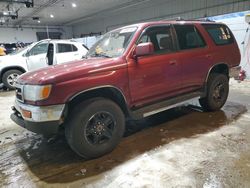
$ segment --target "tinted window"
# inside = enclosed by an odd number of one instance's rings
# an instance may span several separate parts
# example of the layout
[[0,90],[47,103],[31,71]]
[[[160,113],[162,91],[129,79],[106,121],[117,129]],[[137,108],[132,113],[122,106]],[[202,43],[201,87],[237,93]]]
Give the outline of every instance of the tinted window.
[[198,31],[195,27],[194,25],[176,25],[174,26],[176,31],[179,44],[179,46],[181,50],[190,49],[198,48],[206,46],[206,45],[204,40]]
[[63,43],[56,45],[58,46],[57,51],[57,53],[62,53],[73,52],[78,50],[74,45],[70,44],[61,44]]
[[234,42],[234,40],[232,34],[227,26],[223,25],[215,24],[205,24],[203,25],[206,30],[212,38],[216,45],[221,45],[230,44]]
[[72,45],[73,49],[72,47],[72,51],[77,51],[78,50],[76,46]]
[[28,56],[39,55],[39,54],[43,54],[47,53],[48,49],[48,43],[41,43],[43,44],[38,44],[36,45],[29,51]]
[[171,31],[169,26],[158,26],[156,27],[152,27],[146,30],[139,40],[139,43],[153,42],[155,52],[170,52],[174,51],[173,43],[171,35]]

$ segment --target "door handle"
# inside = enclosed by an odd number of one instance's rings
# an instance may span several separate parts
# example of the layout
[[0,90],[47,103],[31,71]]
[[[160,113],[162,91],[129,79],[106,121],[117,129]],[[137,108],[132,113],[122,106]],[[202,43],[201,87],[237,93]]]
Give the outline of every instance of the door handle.
[[175,60],[170,60],[169,63],[171,65],[176,65],[177,63],[177,61]]
[[206,57],[207,58],[211,58],[213,56],[211,54],[207,54]]

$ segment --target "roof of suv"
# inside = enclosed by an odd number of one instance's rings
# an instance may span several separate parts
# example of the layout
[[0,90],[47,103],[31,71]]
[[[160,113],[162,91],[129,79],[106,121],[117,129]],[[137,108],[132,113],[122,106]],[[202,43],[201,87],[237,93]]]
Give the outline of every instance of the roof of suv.
[[49,41],[57,43],[79,43],[79,42],[72,39],[46,39],[38,41],[39,42],[45,41]]
[[151,25],[168,24],[221,24],[223,23],[213,22],[215,21],[197,20],[185,20],[179,19],[181,20],[165,20],[159,21],[145,22],[129,25],[123,27],[121,28],[134,27],[146,27]]

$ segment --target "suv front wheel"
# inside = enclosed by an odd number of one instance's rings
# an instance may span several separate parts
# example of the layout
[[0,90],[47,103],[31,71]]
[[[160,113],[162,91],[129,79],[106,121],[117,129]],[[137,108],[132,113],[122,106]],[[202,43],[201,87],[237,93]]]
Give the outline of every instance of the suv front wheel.
[[66,124],[65,130],[66,138],[72,150],[81,156],[87,159],[94,158],[101,156],[112,151],[116,146],[118,144],[124,133],[125,127],[125,118],[123,113],[119,106],[111,100],[102,98],[93,98],[82,103],[76,106],[70,116],[69,120]]
[[10,89],[15,89],[15,83],[20,75],[24,73],[18,70],[14,69],[13,70],[9,70],[4,73],[2,77],[2,81],[4,85],[5,86]]
[[199,100],[200,104],[205,111],[216,111],[222,108],[226,101],[228,96],[229,90],[229,81],[228,77],[224,74],[215,73],[211,73],[207,85],[207,92],[205,97]]

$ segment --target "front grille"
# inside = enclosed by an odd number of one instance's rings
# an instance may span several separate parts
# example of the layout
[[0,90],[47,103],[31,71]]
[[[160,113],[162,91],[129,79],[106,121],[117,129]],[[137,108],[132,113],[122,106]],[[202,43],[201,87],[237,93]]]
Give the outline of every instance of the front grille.
[[16,97],[18,101],[23,102],[24,101],[23,96],[23,87],[20,85],[16,84],[15,88],[16,86]]

